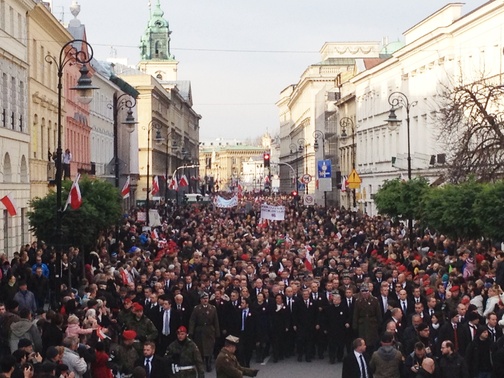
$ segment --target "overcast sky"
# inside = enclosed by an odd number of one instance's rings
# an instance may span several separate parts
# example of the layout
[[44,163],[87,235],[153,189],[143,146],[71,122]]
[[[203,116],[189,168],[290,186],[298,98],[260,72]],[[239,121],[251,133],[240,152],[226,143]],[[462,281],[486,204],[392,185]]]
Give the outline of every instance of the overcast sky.
[[[178,79],[191,81],[195,111],[202,115],[200,134],[202,140],[218,138],[254,138],[267,131],[275,135],[279,128],[278,111],[275,105],[281,90],[290,84],[297,83],[306,66],[320,61],[319,50],[326,41],[380,41],[386,36],[390,41],[403,40],[402,33],[449,2],[438,0],[303,0],[160,0],[171,30],[171,51],[179,62]],[[139,43],[149,18],[148,0],[80,0],[81,10],[79,18],[86,26],[87,38],[95,50],[95,57],[102,61],[111,56],[128,59],[129,65],[139,62]],[[73,18],[69,10],[72,0],[53,0],[53,12],[58,19],[64,18],[65,24]],[[482,0],[466,0],[463,10],[464,14],[487,2]],[[157,0],[151,0],[153,8]]]

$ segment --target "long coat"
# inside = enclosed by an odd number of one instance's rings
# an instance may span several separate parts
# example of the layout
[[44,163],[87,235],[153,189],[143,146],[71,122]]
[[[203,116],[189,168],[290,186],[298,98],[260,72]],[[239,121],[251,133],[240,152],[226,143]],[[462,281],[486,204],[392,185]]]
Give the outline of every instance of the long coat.
[[355,301],[353,319],[352,325],[354,330],[357,331],[359,337],[363,338],[368,346],[372,347],[379,341],[379,328],[382,322],[382,313],[377,299],[369,295],[368,300],[361,297]]
[[169,360],[181,367],[188,366],[195,366],[195,369],[191,370],[183,370],[175,374],[176,377],[185,378],[195,378],[199,375],[204,375],[204,367],[201,355],[196,344],[187,337],[184,342],[180,342],[177,340],[173,342],[168,346],[166,354]]
[[216,374],[217,378],[240,378],[244,376],[254,376],[254,370],[249,368],[242,367],[239,363],[235,355],[230,352],[224,347],[220,352],[216,360],[215,364],[216,370]]
[[193,311],[189,323],[189,332],[201,353],[203,357],[212,356],[216,338],[220,336],[219,322],[216,308],[212,305],[207,305],[206,308],[202,305],[197,305]]

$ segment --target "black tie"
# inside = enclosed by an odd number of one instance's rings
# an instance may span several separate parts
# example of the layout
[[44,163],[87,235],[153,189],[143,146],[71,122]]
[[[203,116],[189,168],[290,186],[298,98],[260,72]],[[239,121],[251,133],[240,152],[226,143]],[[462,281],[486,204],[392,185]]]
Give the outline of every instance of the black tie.
[[362,378],[367,378],[366,368],[364,359],[362,353],[360,356],[360,362],[362,374]]
[[146,360],[145,365],[146,377],[149,378],[150,378],[151,370],[150,362],[150,358],[149,358],[147,359]]
[[493,342],[497,341],[495,339],[495,331],[492,329],[489,330],[491,334],[492,343]]

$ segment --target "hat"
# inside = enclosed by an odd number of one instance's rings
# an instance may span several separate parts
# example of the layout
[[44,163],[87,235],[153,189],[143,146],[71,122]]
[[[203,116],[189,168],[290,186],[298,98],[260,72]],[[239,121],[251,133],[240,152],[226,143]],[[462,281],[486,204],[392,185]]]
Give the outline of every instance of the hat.
[[428,287],[425,291],[425,295],[428,296],[433,294],[434,292],[434,290],[433,289],[429,287],[429,289]]
[[133,311],[143,311],[143,307],[140,303],[136,302],[132,305]]
[[200,299],[207,298],[209,297],[208,293],[204,292],[203,291],[200,295]]
[[134,330],[125,330],[122,334],[124,340],[134,340],[136,338],[137,334]]
[[125,298],[124,300],[124,304],[128,304],[132,303],[132,302],[131,298]]
[[32,340],[30,340],[26,338],[23,338],[18,341],[18,349],[19,349],[31,346],[33,345],[31,341]]
[[177,332],[183,332],[187,333],[187,328],[184,326],[180,326],[177,330]]
[[466,295],[463,299],[462,297],[461,303],[465,305],[469,304],[470,302],[470,300]]
[[421,323],[421,324],[417,326],[417,331],[419,332],[429,328],[428,324],[426,323]]
[[229,343],[236,344],[240,343],[239,342],[239,338],[235,336],[229,335],[224,339]]
[[363,284],[362,286],[361,284],[360,291],[363,292],[369,292],[369,286],[367,284]]
[[46,352],[46,358],[51,359],[55,358],[59,353],[55,346],[49,346]]
[[453,285],[450,289],[450,293],[451,291],[452,293],[456,291],[459,291],[460,289],[460,287],[456,285],[454,287]]

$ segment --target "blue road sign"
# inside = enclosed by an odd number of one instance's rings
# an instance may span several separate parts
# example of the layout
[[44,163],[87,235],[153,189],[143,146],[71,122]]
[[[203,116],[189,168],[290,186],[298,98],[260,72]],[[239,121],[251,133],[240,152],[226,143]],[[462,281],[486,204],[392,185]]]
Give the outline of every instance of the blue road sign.
[[298,183],[298,192],[300,191],[304,191],[305,189],[305,184],[301,183]]
[[328,160],[319,160],[317,163],[317,170],[318,178],[331,178],[332,176],[331,160],[326,159]]

